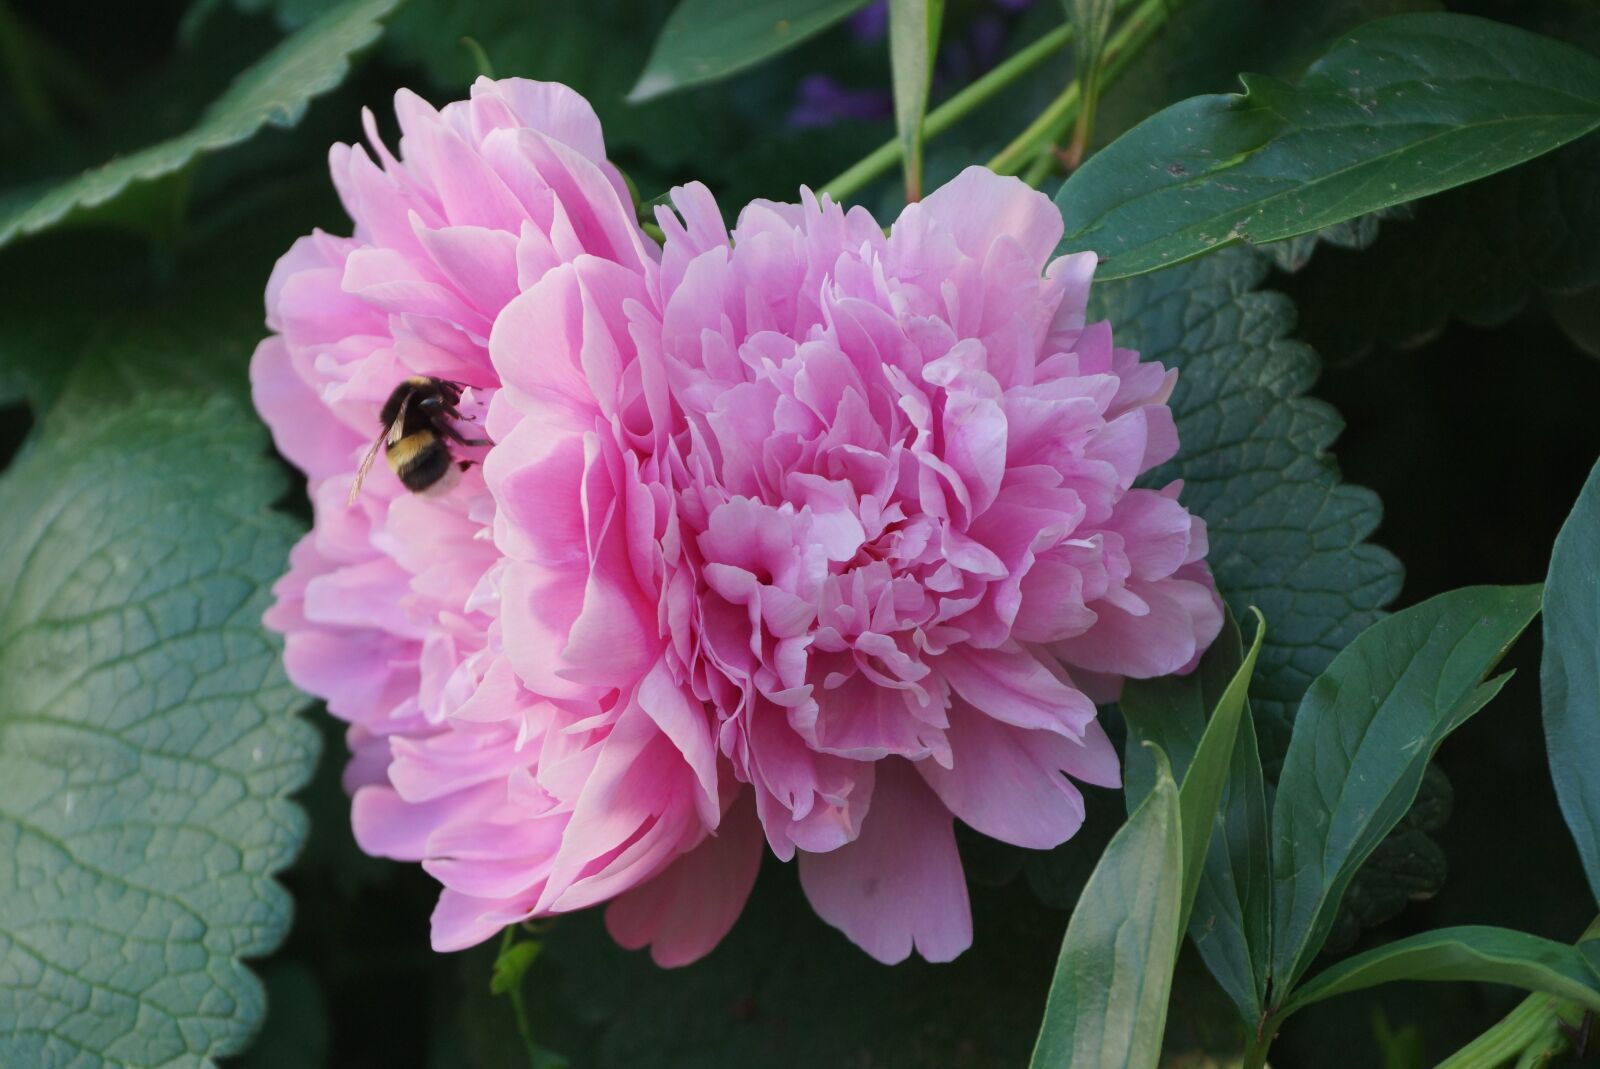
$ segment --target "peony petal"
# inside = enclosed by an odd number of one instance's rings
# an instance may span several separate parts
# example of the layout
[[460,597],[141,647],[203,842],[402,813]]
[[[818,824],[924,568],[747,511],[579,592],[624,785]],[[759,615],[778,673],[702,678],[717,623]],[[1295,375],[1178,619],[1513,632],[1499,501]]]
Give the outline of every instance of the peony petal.
[[626,949],[651,948],[651,957],[658,966],[672,968],[691,963],[707,954],[731,929],[751,891],[760,866],[763,841],[751,795],[745,791],[723,816],[716,832],[677,859],[656,878],[614,899],[605,914],[606,927],[614,939]]
[[856,840],[827,853],[801,853],[799,866],[801,884],[816,913],[881,963],[894,964],[906,959],[915,948],[927,961],[951,961],[971,944],[972,932],[967,890],[949,813],[906,762],[888,759],[879,770],[874,806]]

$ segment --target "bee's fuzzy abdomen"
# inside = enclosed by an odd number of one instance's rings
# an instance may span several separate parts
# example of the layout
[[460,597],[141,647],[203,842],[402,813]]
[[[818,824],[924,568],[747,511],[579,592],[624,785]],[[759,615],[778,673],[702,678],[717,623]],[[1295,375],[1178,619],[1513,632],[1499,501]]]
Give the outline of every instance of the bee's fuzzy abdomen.
[[428,429],[407,435],[387,448],[386,458],[392,470],[406,488],[414,493],[427,490],[444,477],[451,465],[451,454],[441,438]]

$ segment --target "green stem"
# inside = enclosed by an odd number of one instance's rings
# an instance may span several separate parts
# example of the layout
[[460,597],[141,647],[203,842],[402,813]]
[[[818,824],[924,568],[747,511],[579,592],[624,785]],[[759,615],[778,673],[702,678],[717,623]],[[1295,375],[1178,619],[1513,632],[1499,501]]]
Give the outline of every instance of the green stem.
[[1256,1032],[1249,1042],[1242,1061],[1242,1069],[1263,1069],[1277,1025],[1269,1013],[1264,1012],[1258,1024]]
[[[1075,80],[1026,128],[989,162],[990,169],[1003,174],[1016,174],[1043,154],[1053,153],[1055,146],[1076,121],[1081,101],[1079,80]],[[1144,0],[1108,40],[1106,65],[1099,82],[1102,88],[1113,83],[1167,20],[1172,6],[1168,0]]]
[[[1068,44],[1072,37],[1072,26],[1063,24],[1027,46],[927,114],[923,128],[924,139],[931,138],[949,128],[991,97]],[[820,191],[838,201],[850,196],[895,166],[902,158],[902,146],[898,138],[887,142],[825,184]]]
[[[539,1069],[540,1061],[534,1041],[530,1022],[523,997],[521,978],[507,990],[518,1030],[525,1047],[532,1069]],[[517,926],[511,925],[505,928],[499,951],[500,956],[504,956],[515,940],[519,930]]]
[[1511,1061],[1554,1033],[1559,1036],[1555,1023],[1559,1002],[1546,995],[1529,996],[1504,1018],[1439,1064],[1436,1069],[1495,1069]]
[[[1536,993],[1528,996],[1504,1018],[1439,1064],[1435,1069],[1496,1069],[1515,1058],[1519,1067],[1541,1065],[1565,1049],[1567,1040],[1561,1029],[1562,1021],[1582,1020],[1585,1010],[1579,1004]],[[1580,942],[1600,936],[1600,917],[1596,917],[1579,937]]]

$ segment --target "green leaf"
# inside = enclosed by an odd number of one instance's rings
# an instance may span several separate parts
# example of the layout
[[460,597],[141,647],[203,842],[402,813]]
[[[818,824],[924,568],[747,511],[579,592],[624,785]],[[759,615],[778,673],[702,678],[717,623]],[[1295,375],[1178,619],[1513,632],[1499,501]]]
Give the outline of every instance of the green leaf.
[[1576,843],[1592,890],[1600,900],[1600,778],[1595,774],[1600,766],[1600,465],[1596,463],[1556,540],[1545,588],[1544,642],[1541,675],[1546,743],[1554,783],[1563,814]]
[[1280,1019],[1305,1006],[1341,994],[1394,981],[1470,981],[1505,984],[1574,1001],[1593,1011],[1600,1011],[1600,980],[1578,947],[1510,930],[1486,926],[1463,926],[1435,930],[1396,941],[1339,962],[1299,987],[1280,1012]]
[[1111,841],[1085,887],[1064,936],[1038,1040],[1029,1065],[1033,1067],[1155,1067],[1160,1052],[1169,992],[1181,932],[1184,857],[1179,794],[1165,755],[1156,750],[1156,778],[1150,794]]
[[[1184,821],[1185,903],[1194,905],[1186,927],[1207,965],[1248,1022],[1257,1021],[1263,1004],[1268,956],[1269,846],[1263,776],[1245,694],[1267,628],[1259,623],[1248,659],[1243,655],[1238,629],[1230,612],[1222,632],[1193,674],[1127,683],[1119,703],[1128,727],[1125,785],[1130,809],[1147,795],[1156,772],[1148,742],[1171,754],[1174,772],[1183,779],[1180,792]],[[1231,740],[1231,753],[1225,753],[1220,743]]]
[[1441,740],[1494,697],[1508,676],[1483,680],[1539,610],[1540,587],[1470,587],[1443,594],[1384,619],[1362,633],[1312,685],[1301,707],[1278,784],[1273,813],[1273,984],[1279,999],[1289,992],[1322,946],[1353,873],[1407,812],[1420,786],[1428,761]]
[[291,713],[301,701],[282,674],[278,647],[259,623],[272,583],[282,572],[296,525],[266,507],[286,486],[253,414],[228,399],[157,393],[119,410],[48,422],[34,446],[0,482],[0,679],[0,957],[7,963],[0,991],[0,1065],[203,1066],[241,1050],[262,1018],[263,990],[239,959],[266,954],[282,940],[290,921],[290,899],[272,877],[290,861],[305,835],[304,816],[285,796],[306,781],[315,760],[316,733]]
[[1237,617],[1257,605],[1271,623],[1250,690],[1264,763],[1271,772],[1283,753],[1295,707],[1312,679],[1362,630],[1376,620],[1400,587],[1400,565],[1389,552],[1363,542],[1381,519],[1380,504],[1370,491],[1340,483],[1337,466],[1327,451],[1343,426],[1327,404],[1305,396],[1321,370],[1315,352],[1286,338],[1293,321],[1293,308],[1281,295],[1256,291],[1268,268],[1263,258],[1247,250],[1231,250],[1187,266],[1095,287],[1090,315],[1109,317],[1119,343],[1180,372],[1171,402],[1181,442],[1178,457],[1151,474],[1151,486],[1184,478],[1183,502],[1207,521],[1211,548],[1208,558],[1220,590]]
[[1281,240],[1471,181],[1551,150],[1600,126],[1600,61],[1572,47],[1495,22],[1462,15],[1418,14],[1381,19],[1347,35],[1294,86],[1267,77],[1241,76],[1245,93],[1191,98],[1155,115],[1094,156],[1067,181],[1056,198],[1071,228],[1062,245],[1065,251],[1092,249],[1102,255],[1101,277],[1115,278],[1155,270],[1240,241],[1260,243]]
[[291,127],[299,121],[311,99],[337,86],[348,73],[351,55],[379,38],[382,21],[400,0],[348,0],[287,39],[253,67],[241,74],[227,92],[208,109],[197,126],[188,133],[120,158],[52,187],[0,216],[0,247],[21,235],[36,233],[59,223],[73,213],[108,204],[134,184],[147,182],[181,171],[198,157],[246,141],[264,126]]
[[641,102],[689,86],[717,80],[782,52],[834,24],[866,5],[870,0],[681,0],[660,32],[648,62],[628,98]]
[[921,200],[923,124],[945,0],[889,0],[889,37],[896,124],[901,145],[907,203]]
[[1167,5],[1171,16],[1164,31],[1133,57],[1115,92],[1101,102],[1096,125],[1096,141],[1100,148],[1170,104],[1198,94],[1227,92],[1237,88],[1240,70],[1292,80],[1299,78],[1336,38],[1378,18],[1411,12],[1444,10],[1440,0],[1320,0],[1316,4],[1241,3],[1237,0],[1185,0]]
[[1257,611],[1257,628],[1250,650],[1215,705],[1190,765],[1182,775],[1180,803],[1183,819],[1184,879],[1180,930],[1187,924],[1197,888],[1201,880],[1209,845],[1214,833],[1222,830],[1218,820],[1219,805],[1229,776],[1235,743],[1241,732],[1242,713],[1247,709],[1247,692],[1266,629],[1266,622]]
[[1400,823],[1389,833],[1361,866],[1346,891],[1323,951],[1337,955],[1353,946],[1364,928],[1372,928],[1398,915],[1410,901],[1432,898],[1443,887],[1448,871],[1446,855],[1434,836],[1448,821],[1453,802],[1453,787],[1435,763],[1426,768],[1417,797]]

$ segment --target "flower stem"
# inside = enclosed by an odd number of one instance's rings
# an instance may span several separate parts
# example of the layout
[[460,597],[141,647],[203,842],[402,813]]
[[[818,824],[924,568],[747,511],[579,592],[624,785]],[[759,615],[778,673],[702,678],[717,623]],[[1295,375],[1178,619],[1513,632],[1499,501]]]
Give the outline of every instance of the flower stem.
[[[1516,1058],[1518,1068],[1544,1065],[1568,1046],[1568,1037],[1563,1031],[1563,1024],[1570,1020],[1583,1020],[1585,1009],[1575,1002],[1558,1000],[1548,995],[1535,993],[1526,998],[1504,1018],[1439,1064],[1435,1069],[1495,1069]],[[1579,937],[1578,942],[1600,937],[1600,917],[1596,917]]]
[[[528,1056],[531,1069],[539,1069],[540,1063],[537,1046],[534,1042],[530,1021],[528,1017],[522,991],[521,976],[517,975],[514,983],[506,990],[511,1004],[516,1024]],[[499,952],[500,957],[505,956],[516,940],[518,925],[509,925],[504,930]]]
[[[1029,177],[1041,182],[1049,168],[1047,164],[1041,172],[1036,163],[1041,154],[1052,154],[1056,145],[1076,121],[1081,103],[1079,80],[1075,79],[1045,110],[989,162],[990,169],[1002,174],[1017,174],[1031,163],[1037,165],[1028,171]],[[1107,62],[1101,77],[1102,88],[1110,84],[1119,76],[1166,21],[1173,5],[1167,0],[1144,0],[1107,42]]]
[[1504,1018],[1439,1064],[1436,1069],[1495,1069],[1533,1050],[1543,1041],[1561,1038],[1557,1024],[1560,1002],[1546,995],[1529,996]]
[[1264,1012],[1258,1022],[1256,1031],[1249,1043],[1242,1059],[1242,1069],[1264,1069],[1269,1048],[1276,1030],[1276,1023],[1268,1012]]
[[[1068,44],[1072,38],[1072,26],[1064,23],[1027,46],[966,87],[946,102],[928,113],[924,122],[924,138],[932,137],[949,128],[991,97]],[[896,138],[887,142],[825,184],[820,191],[838,201],[851,195],[895,166],[902,157],[902,143]]]

